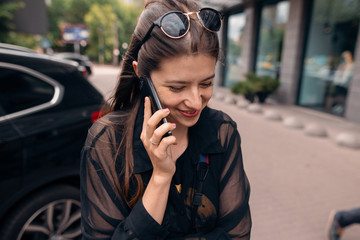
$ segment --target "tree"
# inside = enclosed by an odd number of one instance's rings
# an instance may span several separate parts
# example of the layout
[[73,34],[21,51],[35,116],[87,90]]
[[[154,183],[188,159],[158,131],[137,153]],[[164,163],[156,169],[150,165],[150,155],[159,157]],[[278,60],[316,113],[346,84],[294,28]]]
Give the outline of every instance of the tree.
[[126,49],[125,49],[120,46],[124,43],[125,43],[129,44],[130,42],[131,36],[136,26],[138,16],[140,15],[143,4],[143,2],[141,1],[135,2],[131,4],[129,3],[127,4],[122,1],[118,1],[118,4],[116,8],[114,8],[114,11],[117,16],[118,20],[118,26],[120,49],[119,48],[121,56],[125,53]]
[[[89,45],[81,51],[86,50],[88,55],[93,59],[97,59],[100,52],[102,61],[109,62],[113,57],[113,49],[117,47],[122,55],[126,50],[121,47],[123,43],[129,44],[132,33],[135,27],[137,18],[143,5],[143,0],[133,0],[132,3],[127,3],[122,0],[51,0],[47,6],[48,16],[48,33],[46,37],[50,40],[52,47],[57,51],[74,51],[74,44],[63,44],[61,37],[61,24],[65,22],[77,24],[87,24],[90,30]],[[25,46],[31,48],[35,48],[38,44],[41,37],[12,32],[12,27],[11,22],[17,10],[26,5],[22,2],[8,2],[4,3],[0,3],[0,41]]]
[[88,26],[90,30],[90,39],[91,45],[89,49],[88,53],[90,57],[99,56],[99,62],[103,63],[104,61],[108,62],[112,59],[113,39],[113,26],[116,22],[117,18],[115,14],[112,10],[112,5],[104,5],[103,4],[101,8],[98,4],[93,4],[90,10],[85,16],[85,22]]
[[6,42],[8,33],[12,30],[13,30],[14,26],[12,25],[11,21],[14,17],[14,15],[17,11],[25,6],[25,2],[3,2],[5,3],[0,3],[0,42]]
[[[84,23],[88,25],[90,32],[89,44],[86,49],[86,53],[93,59],[98,59],[98,54],[101,53],[101,58],[106,62],[110,61],[112,58],[113,49],[116,35],[118,44],[120,47],[120,54],[123,54],[125,50],[121,48],[122,43],[129,43],[133,31],[135,27],[137,18],[140,13],[140,1],[142,6],[143,4],[142,0],[138,0],[133,3],[126,3],[122,0],[102,0],[100,5],[99,0],[52,0],[50,5],[48,7],[49,29],[48,37],[52,43],[52,45],[56,45],[60,46],[62,44],[60,26],[62,22],[75,23]],[[72,45],[68,44],[68,51],[72,51],[73,47]]]
[[[84,23],[84,17],[89,10],[92,4],[93,0],[52,0],[50,5],[47,7],[48,12],[49,32],[47,36],[54,47],[55,46],[59,47],[62,45],[61,38],[61,29],[60,27],[63,22],[74,23]],[[73,49],[72,44],[69,48]]]
[[139,7],[135,4],[127,4],[118,0],[108,0],[109,4],[97,5],[99,4],[93,4],[89,11],[85,16],[85,23],[90,27],[90,45],[87,53],[92,58],[96,57],[99,53],[103,54],[103,58],[105,62],[111,61],[115,44],[114,43],[114,33],[118,36],[117,40],[120,47],[120,55],[124,54],[125,50],[121,47],[123,43],[129,44],[131,37],[131,35],[136,25],[137,19],[140,13]]

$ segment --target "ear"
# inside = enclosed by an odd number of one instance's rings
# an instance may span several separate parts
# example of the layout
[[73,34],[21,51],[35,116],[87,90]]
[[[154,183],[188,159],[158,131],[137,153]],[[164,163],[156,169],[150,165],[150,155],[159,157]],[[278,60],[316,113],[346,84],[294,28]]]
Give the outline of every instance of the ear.
[[137,68],[138,62],[137,61],[133,61],[132,64],[135,72],[138,77],[140,77],[138,73],[138,69]]

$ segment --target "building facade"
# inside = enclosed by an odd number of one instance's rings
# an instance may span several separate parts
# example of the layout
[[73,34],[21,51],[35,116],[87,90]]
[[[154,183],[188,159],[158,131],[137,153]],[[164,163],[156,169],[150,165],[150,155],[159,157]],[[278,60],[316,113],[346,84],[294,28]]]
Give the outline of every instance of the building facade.
[[218,85],[228,87],[243,79],[243,74],[253,72],[257,75],[267,75],[278,78],[281,85],[273,97],[283,104],[292,104],[338,116],[360,123],[360,33],[359,29],[360,15],[360,0],[253,0],[236,2],[221,9],[226,16],[221,38],[225,56],[224,64],[219,68],[220,76]]

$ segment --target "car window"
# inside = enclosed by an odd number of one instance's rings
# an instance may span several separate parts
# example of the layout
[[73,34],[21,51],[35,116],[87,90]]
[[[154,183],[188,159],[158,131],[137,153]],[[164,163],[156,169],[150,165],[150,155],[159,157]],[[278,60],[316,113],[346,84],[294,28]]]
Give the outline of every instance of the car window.
[[50,84],[34,76],[18,70],[0,67],[0,103],[6,115],[23,110],[46,103],[52,100],[55,91],[54,87]]

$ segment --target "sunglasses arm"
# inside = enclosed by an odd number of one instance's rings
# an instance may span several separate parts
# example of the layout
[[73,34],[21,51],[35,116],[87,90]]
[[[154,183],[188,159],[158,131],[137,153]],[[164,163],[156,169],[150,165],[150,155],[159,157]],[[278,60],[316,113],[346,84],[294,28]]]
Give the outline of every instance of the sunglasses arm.
[[152,31],[155,26],[159,26],[159,25],[156,20],[151,26],[147,32],[142,40],[141,39],[140,47],[148,40]]

